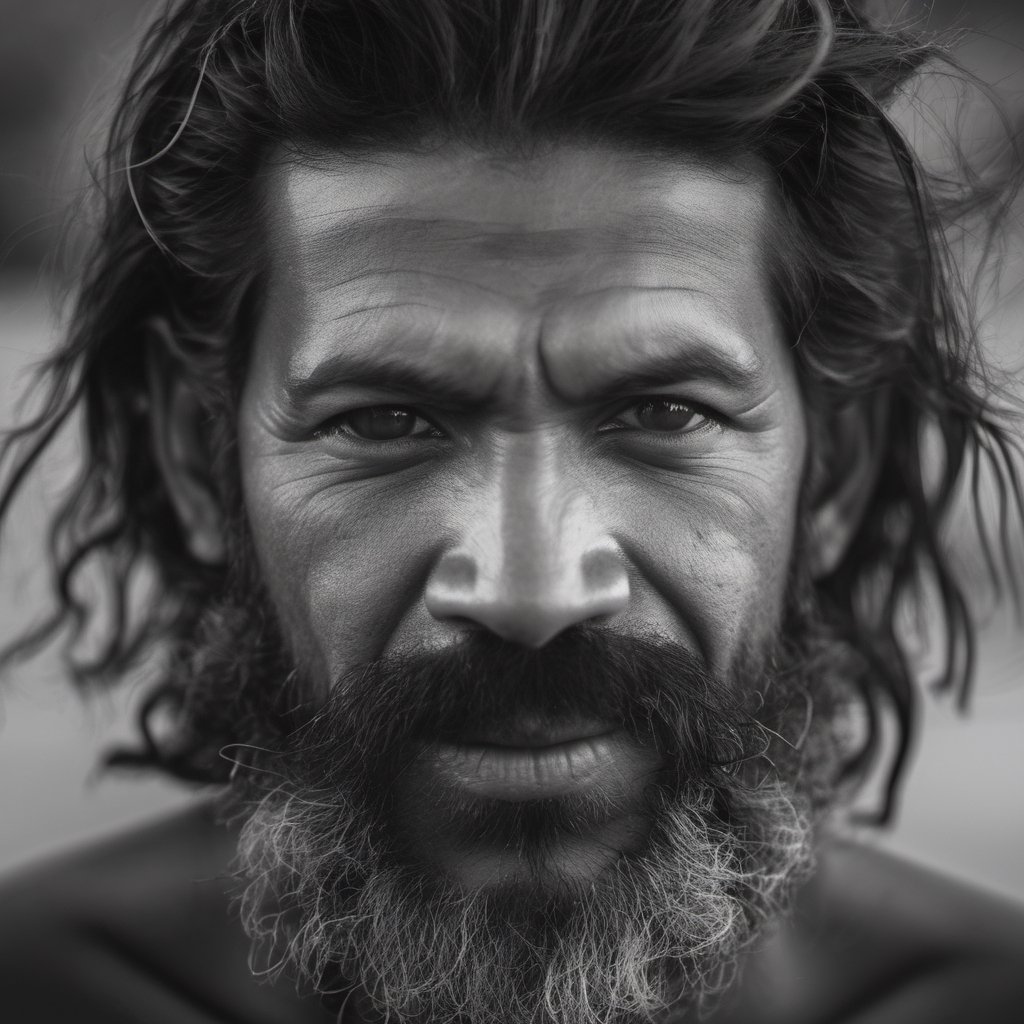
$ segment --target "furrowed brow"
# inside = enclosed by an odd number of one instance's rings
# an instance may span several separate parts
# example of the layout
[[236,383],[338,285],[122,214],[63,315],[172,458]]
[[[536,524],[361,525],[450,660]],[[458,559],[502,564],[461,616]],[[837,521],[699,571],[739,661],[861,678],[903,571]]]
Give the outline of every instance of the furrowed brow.
[[618,367],[585,374],[579,396],[592,401],[602,401],[626,394],[655,390],[669,385],[699,380],[720,384],[731,390],[755,393],[763,391],[769,385],[769,372],[763,362],[752,353],[749,357],[711,345],[690,343],[684,349],[645,359],[640,365]]
[[486,389],[473,385],[465,373],[454,372],[450,375],[435,367],[410,364],[385,355],[350,352],[342,352],[327,357],[307,372],[295,371],[286,376],[282,390],[287,401],[294,408],[300,409],[318,395],[345,387],[352,387],[384,391],[413,399],[428,397],[433,401],[471,407],[479,405],[487,399]]

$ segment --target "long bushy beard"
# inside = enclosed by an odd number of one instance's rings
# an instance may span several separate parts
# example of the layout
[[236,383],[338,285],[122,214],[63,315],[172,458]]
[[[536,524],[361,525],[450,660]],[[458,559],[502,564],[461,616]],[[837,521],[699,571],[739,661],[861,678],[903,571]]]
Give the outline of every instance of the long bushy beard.
[[578,1024],[650,1020],[669,1009],[704,1004],[731,981],[739,951],[762,923],[783,911],[791,888],[809,868],[808,823],[785,790],[773,785],[747,795],[732,827],[721,824],[713,807],[694,803],[664,807],[643,856],[625,855],[594,884],[576,891],[514,886],[507,891],[470,893],[395,863],[358,828],[357,817],[297,795],[261,800],[243,830],[238,863],[249,880],[243,898],[243,923],[266,960],[260,969],[297,975],[324,992],[359,984],[377,1011],[398,1020],[508,1024],[545,1021]]
[[[365,1007],[396,1020],[440,1024],[628,1024],[703,1005],[731,981],[740,951],[764,925],[782,915],[811,866],[815,820],[830,798],[843,753],[837,713],[841,700],[805,655],[776,647],[748,657],[729,680],[715,680],[688,651],[662,640],[579,628],[532,652],[479,635],[447,652],[380,661],[336,682],[328,699],[308,715],[290,716],[250,714],[248,742],[232,749],[244,769],[235,773],[232,810],[242,821],[238,860],[242,916],[261,971],[287,974],[323,993],[359,991]],[[547,866],[551,847],[587,830],[611,808],[573,798],[517,804],[455,803],[438,813],[503,843],[529,870],[505,884],[468,890],[410,849],[397,794],[408,793],[420,741],[463,735],[466,727],[492,724],[526,712],[555,717],[574,714],[617,724],[662,753],[665,767],[650,778],[643,799],[648,831],[638,848],[623,852],[590,883],[577,883]],[[293,674],[273,703],[309,708],[309,692]]]

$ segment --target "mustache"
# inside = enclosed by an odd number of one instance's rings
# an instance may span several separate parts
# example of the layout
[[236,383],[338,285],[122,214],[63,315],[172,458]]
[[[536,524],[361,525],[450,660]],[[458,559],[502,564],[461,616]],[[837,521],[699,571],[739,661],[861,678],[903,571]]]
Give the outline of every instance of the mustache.
[[260,749],[259,767],[273,772],[276,768],[319,788],[360,777],[379,787],[407,766],[415,751],[432,742],[465,740],[470,735],[495,734],[524,719],[547,722],[596,721],[627,731],[642,742],[655,744],[681,781],[714,773],[733,774],[739,766],[763,755],[773,741],[773,723],[780,721],[793,696],[774,684],[769,658],[741,666],[726,679],[717,678],[694,651],[658,636],[618,634],[598,627],[582,626],[565,632],[540,649],[524,648],[484,632],[470,634],[449,648],[390,655],[356,668],[337,680],[325,701],[300,716],[273,747]]
[[[244,926],[273,970],[295,970],[321,992],[363,987],[375,1003],[408,1020],[540,1020],[542,1006],[555,1007],[550,1019],[613,1019],[612,1014],[562,1012],[563,1008],[616,1007],[615,1019],[648,1019],[647,1009],[714,985],[758,921],[773,915],[809,861],[805,799],[788,764],[763,756],[777,727],[805,720],[803,692],[777,649],[767,649],[719,679],[693,651],[663,639],[582,626],[533,651],[508,644],[487,633],[471,634],[455,647],[382,658],[345,674],[314,708],[301,678],[272,696],[305,707],[272,746],[260,751],[260,770],[238,773],[227,810],[245,818],[239,844],[238,873],[248,881],[241,901]],[[415,775],[424,744],[516,723],[525,715],[544,720],[598,719],[657,743],[664,758],[622,828],[637,828],[637,844],[621,851],[596,883],[578,883],[551,858],[618,814],[597,792],[520,802],[428,794],[432,777]],[[471,895],[426,855],[419,840],[436,833],[456,847],[486,846],[522,869],[494,889]]]

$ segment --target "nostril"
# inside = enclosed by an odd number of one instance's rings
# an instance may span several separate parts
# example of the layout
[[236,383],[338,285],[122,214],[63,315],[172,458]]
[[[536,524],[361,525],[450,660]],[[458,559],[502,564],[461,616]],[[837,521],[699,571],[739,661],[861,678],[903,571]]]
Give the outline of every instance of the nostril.
[[480,603],[480,596],[477,592],[478,568],[473,558],[462,552],[450,552],[442,557],[427,583],[424,598],[427,609],[434,618],[454,624],[478,619],[477,607]]
[[579,555],[574,567],[565,552],[555,553],[544,563],[499,565],[496,572],[464,550],[444,554],[426,584],[424,599],[427,612],[436,620],[461,629],[471,622],[509,641],[529,647],[538,647],[571,626],[592,619],[605,619],[625,609],[630,599],[629,574],[617,548],[604,544]]
[[459,553],[452,553],[445,556],[438,570],[439,581],[446,587],[455,589],[468,590],[475,586],[478,574],[476,564],[469,556]]
[[583,556],[581,567],[584,586],[589,591],[603,591],[621,587],[626,577],[624,568],[616,553],[605,548],[588,552]]

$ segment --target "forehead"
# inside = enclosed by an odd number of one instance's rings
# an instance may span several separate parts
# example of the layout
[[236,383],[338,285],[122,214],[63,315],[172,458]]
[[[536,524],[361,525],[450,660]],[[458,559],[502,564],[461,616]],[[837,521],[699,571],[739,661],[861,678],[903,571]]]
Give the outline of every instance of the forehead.
[[421,248],[490,259],[564,260],[591,248],[640,247],[689,260],[703,255],[723,257],[738,248],[751,247],[760,253],[765,243],[764,216],[769,203],[767,179],[754,162],[717,164],[682,155],[664,156],[600,147],[557,146],[527,158],[510,158],[453,145],[427,153],[382,153],[371,156],[347,156],[338,152],[271,162],[267,188],[271,250],[281,261],[301,260],[303,271],[328,275],[369,255],[379,257],[400,248],[412,251]]
[[[608,148],[565,145],[526,158],[510,159],[464,147],[352,157],[336,153],[273,162],[267,182],[267,225],[271,269],[264,334],[272,339],[270,357],[284,375],[300,377],[335,348],[407,351],[433,360],[450,356],[467,375],[494,367],[497,356],[528,357],[523,347],[542,348],[541,356],[579,361],[582,355],[602,365],[621,356],[663,356],[680,321],[708,329],[741,362],[753,363],[765,356],[751,340],[765,334],[771,312],[766,270],[771,258],[771,188],[755,165],[713,165],[693,157],[641,154]],[[627,321],[649,324],[640,338],[627,334]]]

